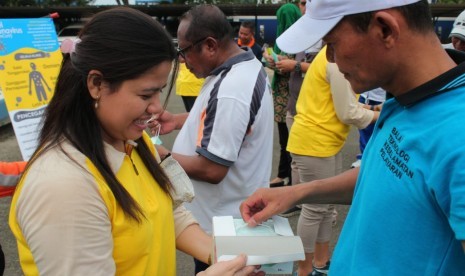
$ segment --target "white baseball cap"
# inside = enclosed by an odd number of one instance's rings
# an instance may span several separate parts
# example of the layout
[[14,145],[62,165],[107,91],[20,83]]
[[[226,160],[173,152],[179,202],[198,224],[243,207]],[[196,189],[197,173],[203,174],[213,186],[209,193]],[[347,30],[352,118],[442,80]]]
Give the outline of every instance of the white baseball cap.
[[339,21],[346,15],[356,14],[365,12],[381,10],[412,4],[421,0],[307,0],[306,9],[306,13],[280,36],[278,37],[276,41],[280,49],[287,53],[297,53],[306,50],[315,44],[334,28]]
[[452,37],[456,37],[460,39],[465,41],[465,11],[462,11],[459,15],[455,20],[454,23],[453,28],[449,36],[449,38]]

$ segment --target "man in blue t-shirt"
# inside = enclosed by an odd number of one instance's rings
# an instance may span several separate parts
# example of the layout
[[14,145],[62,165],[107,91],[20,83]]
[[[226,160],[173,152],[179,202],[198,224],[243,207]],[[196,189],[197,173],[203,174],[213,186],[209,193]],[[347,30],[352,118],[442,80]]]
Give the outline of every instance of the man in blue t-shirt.
[[277,40],[279,47],[289,53],[301,52],[321,39],[327,44],[327,60],[336,63],[357,94],[380,86],[393,96],[384,105],[362,159],[362,165],[335,177],[290,187],[259,190],[241,204],[241,215],[252,226],[299,203],[319,203],[352,204],[331,261],[330,275],[465,275],[465,125],[462,121],[465,116],[465,54],[452,50],[446,53],[434,31],[428,2],[424,0],[393,0],[389,1],[357,0],[313,0],[307,6],[307,13]]

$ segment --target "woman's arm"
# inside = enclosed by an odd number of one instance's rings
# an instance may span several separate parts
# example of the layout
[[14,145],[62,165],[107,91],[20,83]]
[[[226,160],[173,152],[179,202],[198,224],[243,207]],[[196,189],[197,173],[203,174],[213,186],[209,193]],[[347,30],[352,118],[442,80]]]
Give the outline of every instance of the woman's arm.
[[174,210],[174,214],[176,234],[176,247],[181,251],[205,263],[209,263],[210,254],[211,254],[213,245],[212,244],[212,237],[202,230],[190,212],[181,205]]
[[338,119],[345,124],[353,125],[360,129],[366,128],[370,123],[375,122],[378,117],[379,112],[377,112],[363,108],[363,106],[359,104],[355,95],[348,81],[347,81],[334,63],[328,63],[327,68],[327,76],[330,87],[335,110]]

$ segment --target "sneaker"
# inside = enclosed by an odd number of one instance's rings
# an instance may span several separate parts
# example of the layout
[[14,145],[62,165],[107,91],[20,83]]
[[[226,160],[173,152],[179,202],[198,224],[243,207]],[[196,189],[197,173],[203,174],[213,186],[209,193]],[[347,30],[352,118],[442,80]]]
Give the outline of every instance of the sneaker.
[[330,261],[328,261],[324,267],[318,268],[314,266],[313,265],[313,270],[311,274],[308,275],[311,276],[323,276],[328,275],[330,265]]
[[301,210],[301,207],[300,206],[296,206],[292,208],[291,208],[284,212],[280,214],[280,216],[285,217],[289,217],[300,214]]
[[362,160],[358,159],[356,161],[351,164],[351,168],[353,168],[360,167],[361,163],[361,161]]
[[289,179],[288,177],[284,178],[276,177],[276,178],[270,181],[270,188],[280,187],[285,186],[289,184]]
[[284,185],[284,181],[279,181],[281,182],[270,182],[270,188],[272,188],[283,187]]

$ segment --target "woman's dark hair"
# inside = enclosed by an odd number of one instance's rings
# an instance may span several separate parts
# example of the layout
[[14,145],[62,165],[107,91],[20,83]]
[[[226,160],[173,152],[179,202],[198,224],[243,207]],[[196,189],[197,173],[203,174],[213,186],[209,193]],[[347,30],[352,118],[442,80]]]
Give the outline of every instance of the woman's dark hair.
[[[427,0],[423,0],[412,4],[393,8],[400,12],[406,20],[407,24],[410,28],[419,32],[429,32],[434,31],[434,27],[431,14],[430,8]],[[346,20],[359,30],[363,32],[366,32],[371,21],[373,12],[367,12],[345,16],[343,20]]]
[[233,28],[222,11],[216,6],[208,4],[204,4],[195,6],[180,17],[180,21],[185,20],[189,20],[190,22],[188,29],[185,34],[185,39],[191,42],[194,42],[208,37],[212,37],[220,41],[224,39],[233,40],[234,36]]
[[[125,214],[139,222],[144,215],[140,207],[117,179],[108,162],[105,153],[101,127],[95,113],[94,102],[87,88],[87,79],[89,71],[97,70],[102,73],[104,81],[108,83],[112,92],[116,92],[124,81],[137,78],[155,66],[167,61],[172,62],[177,56],[170,36],[165,30],[162,25],[149,16],[139,11],[129,8],[114,8],[96,14],[84,27],[79,36],[80,42],[76,44],[75,52],[65,55],[57,81],[54,95],[46,110],[37,151],[33,154],[32,162],[49,149],[58,145],[66,155],[66,151],[59,144],[65,139],[88,158],[96,167],[105,180]],[[172,189],[171,183],[141,137],[136,141],[138,145],[135,150],[139,153],[145,165],[163,190],[168,194]],[[171,81],[170,94],[175,76],[173,72]]]

